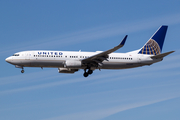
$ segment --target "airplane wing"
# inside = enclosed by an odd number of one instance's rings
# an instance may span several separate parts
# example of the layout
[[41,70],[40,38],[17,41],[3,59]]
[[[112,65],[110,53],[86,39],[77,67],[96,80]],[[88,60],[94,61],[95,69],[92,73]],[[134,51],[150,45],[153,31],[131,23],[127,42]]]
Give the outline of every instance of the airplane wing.
[[81,59],[82,63],[86,64],[90,64],[97,63],[95,64],[102,63],[102,61],[107,60],[108,56],[108,54],[109,54],[115,51],[124,46],[124,45],[126,41],[126,39],[128,35],[126,35],[119,45],[114,47],[114,48],[108,50],[97,54],[92,56],[88,58],[82,59],[82,61]]
[[168,52],[156,55],[151,57],[151,58],[155,59],[159,59],[164,57],[176,51],[171,51],[169,52]]

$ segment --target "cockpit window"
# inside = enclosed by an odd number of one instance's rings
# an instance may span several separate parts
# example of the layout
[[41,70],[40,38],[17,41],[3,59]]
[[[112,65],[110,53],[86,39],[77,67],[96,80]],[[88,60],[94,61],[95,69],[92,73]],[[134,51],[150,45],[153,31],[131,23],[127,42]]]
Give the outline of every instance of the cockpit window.
[[19,54],[15,54],[12,56],[19,56]]

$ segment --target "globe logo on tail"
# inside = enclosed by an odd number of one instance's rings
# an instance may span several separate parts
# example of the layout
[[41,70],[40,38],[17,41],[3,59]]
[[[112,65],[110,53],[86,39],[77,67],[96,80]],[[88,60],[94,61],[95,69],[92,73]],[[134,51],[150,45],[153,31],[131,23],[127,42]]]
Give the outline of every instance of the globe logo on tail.
[[152,55],[157,55],[161,53],[161,50],[158,44],[155,40],[151,39],[146,43],[146,45],[140,50],[139,54],[143,54]]

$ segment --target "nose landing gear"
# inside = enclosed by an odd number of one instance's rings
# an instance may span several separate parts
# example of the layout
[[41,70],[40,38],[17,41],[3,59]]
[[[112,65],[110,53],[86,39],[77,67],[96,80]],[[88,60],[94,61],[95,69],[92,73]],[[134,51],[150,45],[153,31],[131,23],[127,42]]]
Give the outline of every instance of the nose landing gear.
[[21,70],[21,73],[24,73],[24,70]]
[[15,65],[16,68],[21,68],[21,70],[22,68],[21,73],[24,73],[24,69],[23,66]]
[[22,67],[21,73],[24,73],[24,68]]

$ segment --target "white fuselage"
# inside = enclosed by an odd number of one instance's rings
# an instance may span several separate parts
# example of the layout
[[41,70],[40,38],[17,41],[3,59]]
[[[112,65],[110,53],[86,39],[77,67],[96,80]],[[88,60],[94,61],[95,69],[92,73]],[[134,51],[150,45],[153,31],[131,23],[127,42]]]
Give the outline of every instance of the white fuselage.
[[164,41],[164,40],[168,26],[163,25],[159,28],[147,42],[141,49],[125,53],[113,53],[116,51],[122,47],[123,47],[126,41],[128,35],[126,35],[118,45],[112,48],[105,51],[88,52],[84,52],[78,51],[79,52],[69,51],[50,51],[44,50],[30,51],[26,51],[15,53],[14,55],[7,58],[6,59],[7,62],[14,65],[19,68],[22,68],[21,73],[24,73],[24,67],[53,67],[58,68],[58,72],[61,73],[74,73],[78,71],[80,69],[84,69],[84,74],[82,76],[87,77],[92,74],[95,69],[124,69],[138,67],[146,65],[150,65],[157,62],[162,61],[164,57],[174,52],[174,51],[167,52],[165,53],[161,53]]
[[[39,50],[41,51],[26,51],[15,53],[14,55],[7,58],[6,61],[14,65],[21,67],[51,67],[62,68],[66,68],[65,63],[67,61],[80,61],[84,59],[102,52],[103,51],[91,52],[84,52],[78,51],[80,52],[68,51],[45,51]],[[150,65],[153,63],[161,61],[163,59],[152,59],[150,55],[137,54],[137,53],[130,52],[128,53],[111,53],[107,59],[108,60],[104,60],[100,66],[100,69],[123,69],[137,67],[145,65]],[[85,69],[85,66],[81,65],[83,66],[74,67],[77,69]],[[97,68],[92,68],[95,69],[99,69]]]

